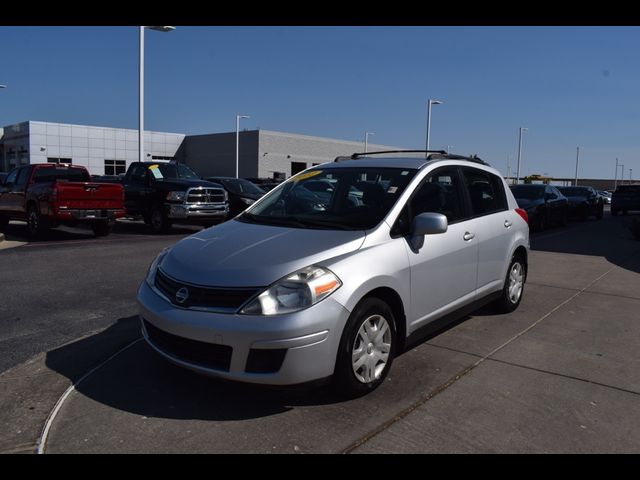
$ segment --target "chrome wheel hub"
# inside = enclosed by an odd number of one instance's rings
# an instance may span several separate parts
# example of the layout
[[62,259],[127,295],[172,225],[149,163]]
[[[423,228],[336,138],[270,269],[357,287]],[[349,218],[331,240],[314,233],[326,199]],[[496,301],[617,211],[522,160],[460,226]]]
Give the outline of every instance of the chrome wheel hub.
[[361,325],[357,333],[352,349],[352,368],[357,380],[365,384],[373,382],[379,378],[384,370],[388,362],[392,339],[390,326],[386,319],[380,315],[372,315],[365,320]]
[[509,275],[508,293],[509,299],[513,304],[518,302],[521,296],[524,284],[524,269],[520,263],[517,262],[512,265]]

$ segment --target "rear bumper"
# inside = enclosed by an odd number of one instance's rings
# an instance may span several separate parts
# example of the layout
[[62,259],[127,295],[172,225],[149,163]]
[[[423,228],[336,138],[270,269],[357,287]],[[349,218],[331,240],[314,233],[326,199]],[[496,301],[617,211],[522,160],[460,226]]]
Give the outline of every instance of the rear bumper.
[[94,221],[99,220],[114,221],[115,219],[124,217],[126,213],[124,209],[60,209],[55,211],[53,217],[59,221],[72,221],[76,222],[87,221]]

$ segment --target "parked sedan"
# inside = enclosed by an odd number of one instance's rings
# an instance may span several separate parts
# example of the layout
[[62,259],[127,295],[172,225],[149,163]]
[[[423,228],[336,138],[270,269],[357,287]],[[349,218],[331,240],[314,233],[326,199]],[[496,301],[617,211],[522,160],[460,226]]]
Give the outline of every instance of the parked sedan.
[[239,179],[231,177],[209,177],[204,180],[221,184],[228,194],[229,206],[229,214],[228,218],[234,217],[243,211],[267,192],[253,183],[245,179]]
[[601,197],[602,197],[604,204],[611,204],[612,197],[612,193],[611,193],[607,191],[597,191],[598,195]]
[[512,192],[517,201],[519,206],[527,212],[532,229],[541,231],[551,224],[565,225],[567,221],[569,208],[568,201],[566,197],[555,187],[550,185],[536,184],[523,184],[510,186]]
[[589,186],[570,186],[566,187],[557,187],[568,199],[570,208],[569,212],[571,216],[579,218],[581,220],[585,220],[590,216],[594,216],[598,219],[603,218],[604,203],[603,199],[599,196],[594,188]]

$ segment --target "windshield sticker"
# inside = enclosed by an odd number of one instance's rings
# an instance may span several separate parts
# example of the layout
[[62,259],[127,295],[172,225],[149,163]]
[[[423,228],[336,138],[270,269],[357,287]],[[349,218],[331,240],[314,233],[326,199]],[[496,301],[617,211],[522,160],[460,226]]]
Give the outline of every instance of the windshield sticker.
[[409,171],[402,171],[401,174],[403,176],[405,176],[409,174]]
[[152,165],[148,167],[148,168],[156,179],[162,179],[163,177],[158,165]]
[[395,194],[397,190],[397,186],[391,186],[393,187],[389,187],[389,190],[388,188],[387,193],[394,194]]
[[293,178],[295,182],[307,179],[313,177],[322,173],[322,171],[320,170],[316,170],[314,171],[310,171],[299,175]]

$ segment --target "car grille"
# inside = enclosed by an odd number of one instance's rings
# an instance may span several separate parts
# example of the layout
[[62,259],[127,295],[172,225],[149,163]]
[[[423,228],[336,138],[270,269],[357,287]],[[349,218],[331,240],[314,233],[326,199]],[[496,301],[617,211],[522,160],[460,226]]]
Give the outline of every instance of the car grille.
[[149,339],[158,349],[179,360],[212,369],[224,371],[229,371],[233,349],[226,345],[210,344],[173,335],[158,328],[147,321],[143,320],[145,329]]
[[[191,285],[180,282],[171,278],[158,269],[155,278],[155,287],[169,299],[173,305],[185,308],[197,307],[195,308],[219,309],[225,311],[235,311],[250,298],[258,292],[261,288],[211,288]],[[184,288],[188,291],[188,297],[182,302],[178,301],[176,293]]]
[[223,189],[205,188],[193,188],[188,190],[186,199],[186,203],[191,204],[195,203],[196,204],[223,203],[225,202],[225,195]]

